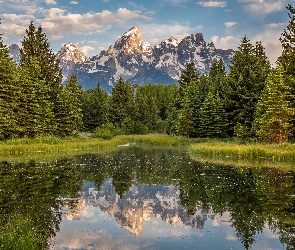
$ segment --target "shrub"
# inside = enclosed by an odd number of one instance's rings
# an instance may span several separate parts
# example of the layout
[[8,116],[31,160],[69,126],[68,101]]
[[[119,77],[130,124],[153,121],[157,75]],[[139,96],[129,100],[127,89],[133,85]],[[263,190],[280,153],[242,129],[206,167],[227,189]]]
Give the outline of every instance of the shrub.
[[121,129],[117,128],[111,123],[107,123],[99,127],[94,130],[93,137],[98,138],[104,139],[108,140],[111,139],[116,136],[119,135],[123,134],[123,131]]

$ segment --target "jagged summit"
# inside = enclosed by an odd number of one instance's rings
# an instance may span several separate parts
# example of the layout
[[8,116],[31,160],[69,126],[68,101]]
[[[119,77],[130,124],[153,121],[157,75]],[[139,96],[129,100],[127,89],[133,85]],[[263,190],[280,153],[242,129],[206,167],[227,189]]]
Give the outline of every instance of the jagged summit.
[[66,43],[57,54],[57,58],[62,61],[72,61],[76,63],[82,63],[86,61],[87,60],[87,56],[80,50],[78,46],[72,43]]
[[114,47],[115,51],[124,55],[135,54],[143,54],[141,53],[147,54],[151,54],[152,52],[152,47],[150,43],[144,42],[141,31],[140,30],[137,26],[134,26],[126,32],[120,37],[119,37],[115,43]]

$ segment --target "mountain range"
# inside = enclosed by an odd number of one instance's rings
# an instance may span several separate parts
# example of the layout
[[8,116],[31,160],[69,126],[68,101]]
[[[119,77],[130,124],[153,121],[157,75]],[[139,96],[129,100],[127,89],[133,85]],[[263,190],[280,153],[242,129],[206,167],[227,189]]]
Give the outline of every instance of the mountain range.
[[[83,89],[87,89],[95,87],[99,83],[109,94],[117,80],[121,77],[126,81],[139,84],[154,83],[168,84],[177,82],[180,76],[182,71],[188,63],[194,63],[197,71],[200,73],[207,73],[214,59],[222,58],[225,64],[228,65],[234,54],[234,50],[230,49],[226,50],[216,49],[214,43],[206,43],[201,33],[192,34],[179,41],[175,38],[171,37],[154,46],[149,43],[144,41],[139,27],[135,26],[117,39],[114,45],[112,45],[106,50],[101,51],[100,54],[89,58],[81,51],[77,45],[70,43],[65,44],[57,54],[64,76],[64,83],[74,73],[77,77],[79,83],[83,85]],[[10,45],[10,51],[13,58],[19,62],[19,49],[14,45]]]

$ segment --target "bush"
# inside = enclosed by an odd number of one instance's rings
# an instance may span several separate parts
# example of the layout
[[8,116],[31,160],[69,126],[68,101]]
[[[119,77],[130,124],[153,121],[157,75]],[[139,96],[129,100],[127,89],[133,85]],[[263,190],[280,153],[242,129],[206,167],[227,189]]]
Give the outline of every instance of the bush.
[[123,134],[123,131],[121,129],[117,128],[111,123],[107,123],[99,127],[94,130],[93,137],[98,138],[104,139],[108,140],[111,139],[116,136],[119,135]]
[[134,122],[130,119],[132,118],[128,117],[124,119],[124,122],[123,120],[121,127],[122,125],[122,129],[125,135],[129,135],[134,133]]
[[134,127],[134,134],[147,134],[148,132],[148,127],[141,122],[140,121],[136,121]]

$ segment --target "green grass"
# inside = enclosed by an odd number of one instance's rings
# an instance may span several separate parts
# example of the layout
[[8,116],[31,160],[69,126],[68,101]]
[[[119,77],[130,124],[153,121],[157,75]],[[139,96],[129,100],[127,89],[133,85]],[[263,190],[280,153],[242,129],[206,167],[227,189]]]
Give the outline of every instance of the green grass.
[[47,241],[46,237],[39,233],[37,229],[33,225],[32,220],[19,216],[13,219],[9,219],[7,224],[2,228],[0,230],[1,235],[0,236],[0,249],[9,249],[36,250],[47,249]]
[[109,151],[121,145],[124,145],[128,143],[155,145],[169,146],[184,145],[188,145],[192,140],[180,137],[173,137],[165,135],[155,134],[149,135],[123,135],[115,137],[109,140],[104,140],[97,138],[67,138],[61,139],[53,137],[45,137],[33,139],[23,138],[25,139],[17,139],[0,142],[0,160],[5,160],[13,158],[30,158],[50,156],[70,156],[88,152],[100,152]]
[[204,142],[193,144],[189,147],[189,151],[195,160],[202,159],[205,161],[212,161],[210,162],[229,164],[237,166],[243,165],[246,166],[250,166],[254,164],[256,166],[276,166],[295,167],[295,144],[288,143],[278,144],[240,144],[234,141],[225,141],[211,140],[213,141]]
[[255,143],[245,144],[235,139],[212,139],[204,138],[190,139],[182,137],[171,136],[160,134],[150,134],[148,135],[120,135],[109,140],[105,140],[97,138],[66,138],[62,139],[54,137],[42,137],[34,139],[19,139],[4,141],[0,142],[0,160],[29,159],[42,158],[43,160],[66,156],[80,155],[87,153],[109,153],[117,150],[120,145],[124,145],[129,143],[138,145],[143,144],[153,147],[157,146],[171,147],[180,146],[183,148],[188,149],[190,153],[196,160],[219,163],[224,163],[234,165],[241,165],[250,166],[251,164],[265,166],[278,166],[283,164],[287,166],[295,165],[295,144],[290,143],[276,144],[261,144]]

